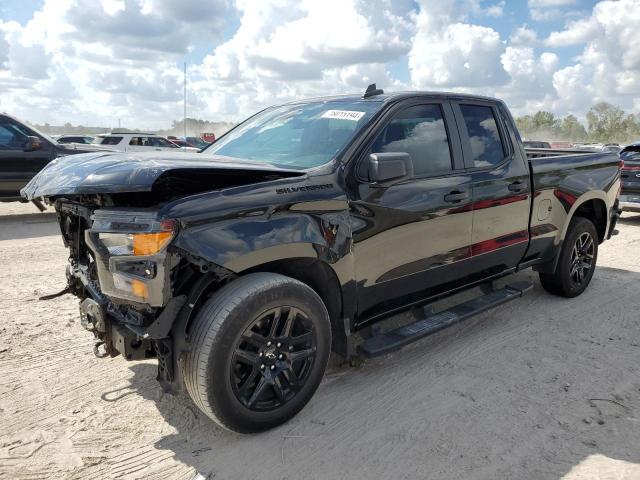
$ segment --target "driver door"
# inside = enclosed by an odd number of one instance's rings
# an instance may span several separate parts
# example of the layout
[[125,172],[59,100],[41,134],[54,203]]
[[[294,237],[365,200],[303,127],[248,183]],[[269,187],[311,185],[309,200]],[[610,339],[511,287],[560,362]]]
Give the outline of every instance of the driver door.
[[[358,180],[356,198],[351,204],[353,228],[355,267],[358,284],[358,323],[362,323],[406,305],[422,300],[465,281],[466,276],[465,261],[469,259],[472,231],[472,190],[469,176],[464,173],[464,163],[452,108],[447,101],[422,102],[418,104],[402,104],[390,113],[387,121],[365,149],[358,165]],[[402,152],[411,155],[414,172],[413,177],[391,185],[381,186],[368,181],[368,154],[378,152]]]

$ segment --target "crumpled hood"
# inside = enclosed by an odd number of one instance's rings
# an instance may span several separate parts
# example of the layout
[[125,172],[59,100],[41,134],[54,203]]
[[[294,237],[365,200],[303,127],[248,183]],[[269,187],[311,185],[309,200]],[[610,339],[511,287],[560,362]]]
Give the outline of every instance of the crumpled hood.
[[29,182],[21,191],[21,195],[28,200],[41,197],[82,194],[138,192],[151,191],[155,182],[166,172],[177,170],[191,172],[195,175],[199,173],[210,173],[217,170],[222,173],[231,171],[282,174],[282,176],[295,176],[304,174],[298,170],[283,169],[264,163],[199,153],[179,152],[162,152],[155,151],[142,153],[96,152],[65,156],[54,159]]

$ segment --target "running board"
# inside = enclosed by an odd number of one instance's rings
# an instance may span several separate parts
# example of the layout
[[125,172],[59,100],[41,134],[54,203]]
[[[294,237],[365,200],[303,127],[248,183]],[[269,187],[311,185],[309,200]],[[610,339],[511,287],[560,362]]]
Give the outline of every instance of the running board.
[[449,309],[427,317],[387,332],[370,337],[357,347],[362,356],[371,358],[395,351],[415,341],[495,307],[520,297],[532,289],[533,284],[529,282],[516,282],[500,289],[491,291],[481,296],[453,307]]

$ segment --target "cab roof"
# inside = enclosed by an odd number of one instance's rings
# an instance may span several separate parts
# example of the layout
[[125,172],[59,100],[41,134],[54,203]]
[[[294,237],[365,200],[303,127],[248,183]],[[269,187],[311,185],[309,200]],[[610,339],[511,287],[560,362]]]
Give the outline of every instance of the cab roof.
[[410,98],[421,97],[448,99],[478,100],[483,101],[504,103],[499,99],[492,97],[470,94],[455,92],[416,91],[415,91],[402,91],[398,92],[383,93],[365,98],[360,94],[350,94],[330,96],[320,96],[288,102],[285,104],[292,104],[312,102],[359,102],[371,102],[384,103],[402,100]]

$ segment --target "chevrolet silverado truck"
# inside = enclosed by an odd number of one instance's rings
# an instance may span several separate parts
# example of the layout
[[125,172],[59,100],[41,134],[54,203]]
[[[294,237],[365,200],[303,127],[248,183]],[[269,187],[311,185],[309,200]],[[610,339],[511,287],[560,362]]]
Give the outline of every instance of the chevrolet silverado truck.
[[[155,152],[132,154],[95,153],[55,159],[21,191],[26,199],[42,199],[55,206],[64,242],[70,251],[66,290],[80,298],[81,324],[96,335],[95,354],[102,356],[120,355],[129,360],[157,357],[159,381],[167,388],[187,392],[199,409],[221,426],[239,432],[254,432],[277,426],[300,412],[320,384],[331,350],[348,359],[380,356],[500,304],[519,298],[533,287],[529,282],[516,281],[499,288],[494,280],[530,267],[539,272],[540,284],[552,294],[574,298],[586,289],[594,275],[599,245],[611,236],[619,214],[620,166],[617,155],[600,153],[540,154],[529,160],[508,108],[499,100],[471,95],[415,92],[387,94],[371,85],[364,94],[299,101],[263,110],[226,133],[201,154]],[[435,313],[432,303],[475,286],[476,297]],[[399,312],[409,311],[409,321],[383,330],[381,321]]]
[[[108,148],[91,145],[71,144],[62,144],[11,116],[4,114],[0,114],[0,202],[15,201],[23,200],[19,191],[46,165],[54,158],[98,150],[113,150]],[[36,205],[42,209],[42,205],[36,200]]]

